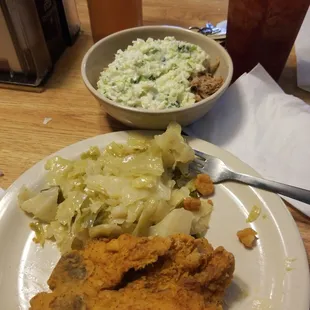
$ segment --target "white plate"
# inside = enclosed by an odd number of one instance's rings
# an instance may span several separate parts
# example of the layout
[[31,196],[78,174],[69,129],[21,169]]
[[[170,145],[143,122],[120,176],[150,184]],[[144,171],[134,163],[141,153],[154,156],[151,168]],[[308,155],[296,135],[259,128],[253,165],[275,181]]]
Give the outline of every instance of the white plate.
[[[250,310],[284,309],[309,310],[309,272],[307,260],[303,244],[296,225],[290,214],[278,196],[243,185],[230,183],[216,185],[216,193],[214,199],[214,211],[211,217],[210,227],[207,237],[214,246],[222,245],[234,254],[236,259],[236,268],[233,283],[229,289],[226,297],[227,309]],[[33,188],[42,185],[44,173],[44,159],[26,172],[10,187],[0,204],[0,308],[5,310],[28,309],[28,302],[37,292],[47,289],[46,281],[59,258],[59,253],[53,244],[47,244],[44,249],[32,242],[33,235],[28,226],[30,219],[17,207],[17,195],[20,188],[25,184]],[[90,146],[95,145],[102,147],[113,141],[125,142],[128,134],[124,132],[116,132],[88,139],[67,147],[55,154],[68,158],[75,158]],[[237,171],[253,175],[258,175],[255,171],[235,157],[219,148],[204,141],[196,139],[189,139],[190,145],[195,148],[218,157],[225,161],[229,166]],[[258,232],[259,238],[257,245],[253,250],[246,250],[238,241],[236,235],[237,231],[249,226],[246,222],[247,214],[254,204],[262,207],[262,215],[250,226]],[[289,266],[292,270],[288,271]]]

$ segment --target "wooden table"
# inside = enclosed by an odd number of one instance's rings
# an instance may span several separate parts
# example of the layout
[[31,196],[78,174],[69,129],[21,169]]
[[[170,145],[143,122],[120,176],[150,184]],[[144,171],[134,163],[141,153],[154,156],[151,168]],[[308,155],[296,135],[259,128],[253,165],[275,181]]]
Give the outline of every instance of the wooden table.
[[[106,115],[84,86],[80,74],[80,64],[83,56],[92,43],[86,0],[76,0],[82,25],[82,32],[75,45],[67,49],[57,64],[53,74],[47,84],[44,93],[34,93],[0,89],[0,169],[5,174],[0,179],[0,187],[6,188],[27,169],[46,156],[66,146],[86,138],[113,131],[125,129],[124,126]],[[226,18],[228,0],[144,0],[144,16],[145,24],[171,24],[187,27],[191,25],[202,25],[207,21],[214,23],[218,22]],[[310,103],[310,94],[297,88],[296,83],[296,64],[294,51],[292,52],[280,81],[280,85],[288,93],[293,94]],[[310,259],[310,219],[291,208],[290,209],[298,226]],[[42,124],[44,117],[51,117],[52,121],[46,125]]]

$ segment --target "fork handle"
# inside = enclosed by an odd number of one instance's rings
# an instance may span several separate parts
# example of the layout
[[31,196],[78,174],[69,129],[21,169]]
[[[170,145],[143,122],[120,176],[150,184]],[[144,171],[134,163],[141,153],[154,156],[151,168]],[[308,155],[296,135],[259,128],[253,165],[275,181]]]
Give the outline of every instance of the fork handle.
[[231,173],[231,179],[265,190],[280,194],[308,204],[310,204],[310,191],[300,188],[273,181],[268,180],[261,178],[250,176],[245,174]]

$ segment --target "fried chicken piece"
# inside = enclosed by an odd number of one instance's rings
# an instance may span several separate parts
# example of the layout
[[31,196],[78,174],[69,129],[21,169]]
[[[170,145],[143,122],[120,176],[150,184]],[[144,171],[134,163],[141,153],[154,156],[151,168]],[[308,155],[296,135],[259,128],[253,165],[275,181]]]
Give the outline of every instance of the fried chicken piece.
[[245,247],[250,249],[254,247],[256,239],[257,232],[251,228],[246,228],[237,232],[237,237],[238,235],[239,240]]
[[207,174],[198,174],[194,182],[194,184],[197,190],[201,195],[205,196],[209,196],[213,194],[214,192],[214,185],[209,175]]
[[48,283],[53,291],[52,293],[40,293],[31,300],[31,310],[39,310],[52,309],[57,310],[115,310],[149,310],[187,310],[222,310],[222,301],[225,290],[231,281],[234,268],[234,256],[221,247],[214,250],[206,239],[198,239],[185,235],[175,235],[167,238],[157,237],[150,238],[124,235],[112,241],[102,240],[91,240],[85,250],[72,252],[62,257],[54,270]]
[[171,242],[169,239],[163,240],[157,237],[152,239],[144,238],[134,238],[129,235],[121,235],[118,239],[114,239],[110,241],[108,239],[100,240],[91,240],[83,252],[73,251],[61,258],[48,281],[49,286],[52,290],[66,282],[76,282],[76,284],[86,281],[89,281],[94,289],[105,289],[114,288],[121,280],[124,274],[132,268],[136,270],[143,268],[149,264],[157,261],[158,257],[164,254],[169,249]]
[[194,76],[190,83],[191,87],[191,91],[195,94],[195,98],[196,102],[198,102],[210,96],[216,92],[223,84],[224,81],[222,77],[215,77],[209,73],[199,73],[198,75]]
[[[65,295],[70,291],[72,296],[83,296],[83,300],[87,297],[95,297],[101,289],[115,288],[121,281],[125,273],[131,269],[138,270],[157,261],[159,257],[166,253],[170,247],[171,243],[170,239],[165,239],[157,237],[152,238],[138,238],[125,234],[116,239],[109,241],[108,239],[94,240],[94,239],[89,242],[83,251],[71,251],[70,253],[63,255],[54,269],[48,281],[49,288],[54,291],[55,295],[62,296],[63,291],[66,298],[60,297],[66,307],[52,307],[51,298],[50,294],[43,293],[36,296],[31,300],[31,309],[38,309],[42,310],[47,309],[71,309],[67,304],[66,299],[73,299]],[[49,302],[44,301],[49,298]]]
[[[120,291],[121,295],[125,294],[130,295],[132,291],[137,291],[149,301],[152,306],[156,300],[165,299],[167,303],[170,299],[170,307],[159,309],[190,309],[194,310],[203,309],[207,310],[212,309],[222,309],[222,301],[225,290],[231,281],[234,268],[234,258],[232,254],[227,252],[221,247],[214,250],[207,240],[203,238],[198,239],[185,235],[171,236],[172,244],[168,253],[155,264],[145,268],[145,274],[135,281],[128,283],[126,287]],[[146,308],[136,308],[141,310]],[[154,302],[150,302],[153,298]]]
[[67,291],[56,293],[56,291],[52,293],[40,293],[33,298],[30,303],[31,305],[31,309],[39,309],[46,310],[44,309],[63,310],[84,310],[88,309],[87,301],[85,296],[86,295],[75,291],[76,289],[73,287],[68,287]]

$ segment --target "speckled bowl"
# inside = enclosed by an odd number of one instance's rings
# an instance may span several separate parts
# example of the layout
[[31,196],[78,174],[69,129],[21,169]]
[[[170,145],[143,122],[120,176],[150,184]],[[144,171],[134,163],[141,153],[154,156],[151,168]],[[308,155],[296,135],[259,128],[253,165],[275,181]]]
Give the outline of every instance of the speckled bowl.
[[[189,125],[200,118],[208,112],[228,87],[231,81],[233,72],[233,66],[231,58],[225,49],[218,43],[212,39],[198,33],[183,28],[170,26],[143,26],[118,32],[102,39],[92,46],[84,56],[81,67],[81,72],[84,83],[90,92],[104,108],[108,114],[123,123],[131,127],[146,129],[165,129],[171,120],[176,121],[183,126]],[[198,45],[211,56],[211,62],[220,59],[220,66],[215,74],[224,77],[224,82],[221,88],[215,93],[209,97],[191,106],[182,108],[174,108],[157,111],[152,111],[140,108],[125,107],[105,97],[97,91],[97,83],[101,71],[111,63],[114,59],[115,54],[118,49],[126,49],[136,38],[146,39],[150,37],[156,39],[163,39],[167,36],[173,36],[178,40],[189,42]]]

